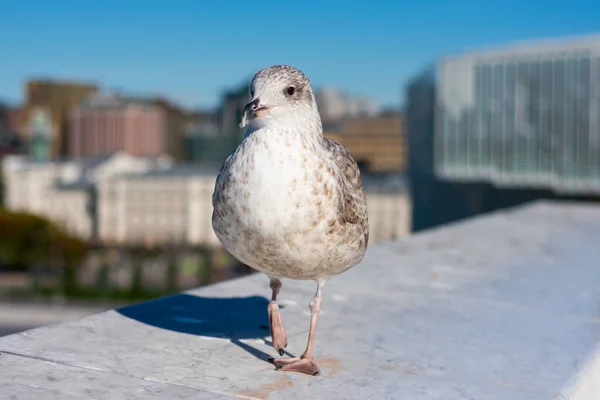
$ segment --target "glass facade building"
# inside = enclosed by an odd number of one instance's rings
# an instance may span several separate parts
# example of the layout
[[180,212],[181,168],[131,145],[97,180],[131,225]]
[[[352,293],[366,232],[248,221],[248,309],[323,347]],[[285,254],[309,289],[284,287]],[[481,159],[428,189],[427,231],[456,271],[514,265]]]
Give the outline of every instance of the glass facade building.
[[600,193],[600,36],[577,40],[531,43],[504,49],[472,53],[440,60],[435,68],[434,147],[434,173],[443,180],[488,182],[500,187],[538,188],[573,194]]

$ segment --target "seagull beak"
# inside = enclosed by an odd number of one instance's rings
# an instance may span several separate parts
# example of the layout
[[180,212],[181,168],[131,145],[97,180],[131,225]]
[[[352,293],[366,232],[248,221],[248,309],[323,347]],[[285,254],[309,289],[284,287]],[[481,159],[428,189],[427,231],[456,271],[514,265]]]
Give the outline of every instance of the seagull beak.
[[242,128],[246,126],[254,119],[265,115],[269,113],[272,107],[261,104],[260,98],[254,99],[244,107],[242,114],[242,120],[240,126]]

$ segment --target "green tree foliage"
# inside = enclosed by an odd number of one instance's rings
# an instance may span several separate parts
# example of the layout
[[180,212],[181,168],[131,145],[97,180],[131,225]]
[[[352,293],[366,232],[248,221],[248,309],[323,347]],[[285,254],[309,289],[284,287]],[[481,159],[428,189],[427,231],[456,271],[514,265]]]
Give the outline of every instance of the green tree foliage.
[[171,247],[168,250],[168,254],[167,277],[167,292],[172,293],[176,292],[177,288],[178,272],[178,259],[177,254],[175,249]]
[[143,294],[143,285],[142,276],[143,272],[142,270],[144,261],[146,257],[143,251],[139,250],[132,250],[131,258],[132,262],[133,271],[132,272],[132,278],[130,290],[130,295],[132,299],[139,297]]
[[10,212],[0,209],[0,262],[10,265],[18,265],[26,267],[36,263],[41,263],[51,266],[61,267],[70,269],[66,275],[72,280],[75,271],[71,271],[84,259],[88,249],[87,243],[73,236],[57,225],[39,216],[22,212]]

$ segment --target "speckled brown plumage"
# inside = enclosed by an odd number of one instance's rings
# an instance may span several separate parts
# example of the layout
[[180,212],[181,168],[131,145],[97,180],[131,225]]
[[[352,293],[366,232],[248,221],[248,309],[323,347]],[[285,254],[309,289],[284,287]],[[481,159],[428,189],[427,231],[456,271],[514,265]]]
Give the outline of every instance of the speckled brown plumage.
[[[213,224],[218,237],[233,255],[254,268],[280,278],[311,279],[336,275],[348,269],[361,260],[367,245],[369,232],[366,204],[359,169],[354,159],[343,146],[329,139],[321,138],[318,146],[311,150],[305,145],[291,160],[301,158],[304,153],[313,153],[307,156],[306,169],[290,174],[289,183],[281,186],[287,200],[293,201],[293,206],[288,209],[290,226],[279,226],[276,239],[260,231],[265,221],[250,218],[248,214],[253,211],[249,178],[257,173],[251,170],[241,174],[231,173],[236,166],[251,163],[254,157],[244,160],[245,147],[260,147],[262,142],[273,141],[267,135],[248,136],[239,147],[227,160],[219,172],[213,196]],[[311,254],[299,259],[286,257],[289,252],[300,254],[310,249]],[[294,199],[294,195],[299,186],[305,189],[307,196]],[[323,168],[309,168],[309,159],[318,159]],[[279,205],[262,203],[265,209]],[[274,162],[271,168],[277,168],[279,162]],[[265,148],[270,149],[269,144],[264,143]],[[347,250],[347,254],[339,253]]]
[[[250,127],[241,144],[226,160],[219,172],[213,196],[213,227],[219,239],[233,255],[253,268],[279,278],[306,279],[326,278],[341,273],[361,261],[367,246],[369,233],[366,203],[359,169],[351,153],[340,144],[323,136],[320,120],[314,103],[309,82],[300,72],[289,67],[279,67],[272,70],[258,72],[251,86],[257,90],[273,85],[290,82],[304,90],[297,92],[298,98],[288,99],[289,108],[299,114],[307,114],[306,120],[290,120],[283,123],[278,119]],[[260,192],[273,194],[262,197]]]
[[342,145],[329,138],[324,138],[323,142],[339,172],[337,174],[338,183],[337,187],[338,191],[338,211],[341,223],[357,224],[359,228],[363,233],[365,242],[364,243],[365,249],[368,244],[369,231],[368,226],[368,220],[366,202],[359,168],[354,158],[348,150]]
[[[322,126],[310,82],[301,71],[285,66],[275,66],[257,72],[251,84],[252,102],[245,107],[242,125],[249,124],[245,137],[238,147],[227,159],[219,171],[213,196],[213,228],[218,238],[227,250],[242,262],[270,276],[274,302],[280,286],[280,278],[311,279],[317,282],[318,290],[310,306],[314,319],[320,310],[321,290],[327,279],[343,272],[356,265],[363,259],[368,243],[369,231],[366,202],[359,169],[350,152],[337,142],[323,137]],[[312,348],[310,344],[305,353],[307,361],[280,362],[278,367],[312,374],[319,369],[312,361]],[[269,313],[274,346],[280,346],[285,336],[277,307],[269,307]]]

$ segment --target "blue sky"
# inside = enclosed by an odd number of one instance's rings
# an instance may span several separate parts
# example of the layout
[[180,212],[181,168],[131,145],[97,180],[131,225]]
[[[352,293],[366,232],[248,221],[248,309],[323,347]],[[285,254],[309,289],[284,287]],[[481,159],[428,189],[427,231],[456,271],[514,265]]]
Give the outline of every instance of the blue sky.
[[328,85],[340,87],[352,94],[370,97],[383,106],[400,106],[403,85],[417,72],[437,56],[516,40],[600,33],[600,1],[521,0],[385,1],[251,1],[150,1],[3,0],[0,7],[0,97],[11,102],[21,102],[23,82],[30,77],[52,77],[93,81],[108,89],[117,88],[134,93],[147,94],[161,93],[186,106],[210,107],[217,104],[222,90],[240,83],[262,67],[280,63],[293,65],[303,70],[316,86]]

